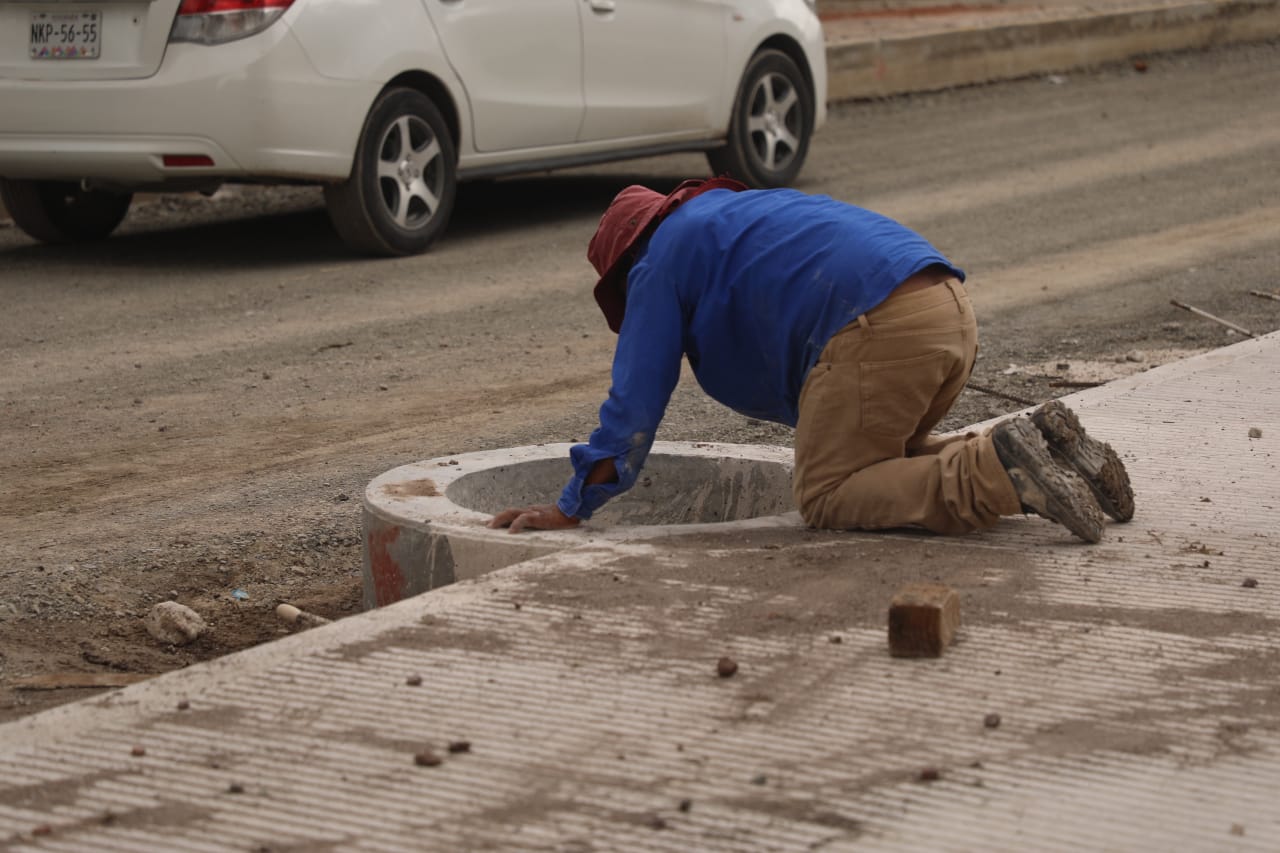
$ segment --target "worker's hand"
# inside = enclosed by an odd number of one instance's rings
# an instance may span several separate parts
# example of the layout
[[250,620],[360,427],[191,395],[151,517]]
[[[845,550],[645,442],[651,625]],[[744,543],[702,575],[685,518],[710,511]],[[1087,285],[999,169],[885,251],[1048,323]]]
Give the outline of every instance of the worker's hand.
[[499,513],[486,525],[490,528],[508,527],[510,533],[517,533],[527,528],[532,529],[551,530],[572,528],[578,526],[579,518],[567,516],[554,505],[536,505],[522,508],[510,508]]

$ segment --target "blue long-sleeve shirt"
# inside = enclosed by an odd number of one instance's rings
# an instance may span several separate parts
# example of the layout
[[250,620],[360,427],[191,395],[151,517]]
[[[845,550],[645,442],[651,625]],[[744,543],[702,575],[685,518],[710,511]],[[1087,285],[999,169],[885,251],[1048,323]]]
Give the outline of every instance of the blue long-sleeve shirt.
[[[753,191],[712,190],[687,201],[660,224],[633,265],[627,279],[626,308],[613,361],[612,386],[590,440],[571,449],[574,474],[557,503],[563,513],[585,519],[609,499],[634,485],[680,375],[682,356],[687,357],[696,379],[709,396],[744,415],[795,427],[802,383],[830,338],[843,327],[884,300],[899,283],[934,263],[946,266],[962,281],[965,275],[921,236],[885,216],[822,196],[784,189]],[[584,486],[586,475],[599,460],[614,458],[618,482]]]

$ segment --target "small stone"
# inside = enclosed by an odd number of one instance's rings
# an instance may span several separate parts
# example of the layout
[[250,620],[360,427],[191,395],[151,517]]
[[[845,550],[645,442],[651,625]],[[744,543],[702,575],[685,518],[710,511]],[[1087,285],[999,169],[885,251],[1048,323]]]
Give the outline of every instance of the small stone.
[[1001,723],[1001,716],[997,713],[989,713],[984,718],[984,726],[989,729],[994,729],[999,727]]
[[888,614],[888,642],[890,654],[895,657],[939,657],[954,639],[961,622],[959,595],[947,585],[936,583],[911,583],[902,587],[892,598]]
[[415,754],[414,758],[414,762],[417,766],[430,767],[441,765],[443,759],[431,750],[424,750]]
[[1253,439],[1262,438],[1262,430],[1256,427],[1251,427],[1248,431],[1249,438]]
[[238,782],[231,782],[227,788],[227,793],[232,794],[241,794],[245,792],[244,786]]
[[32,836],[47,836],[52,834],[53,830],[52,826],[48,824],[42,824],[33,828],[31,832]]
[[1244,825],[1235,822],[1230,828],[1229,833],[1234,836],[1245,836],[1245,829]]
[[466,740],[457,740],[449,743],[447,748],[449,753],[457,754],[462,753],[469,753],[471,749],[471,743]]
[[767,776],[763,774],[752,777],[751,784],[755,785],[762,786],[767,784],[768,780]]
[[1056,365],[1056,369],[1060,371],[1066,371],[1070,369],[1070,362],[1058,362]]
[[131,748],[130,754],[134,757],[141,757],[146,755],[146,750],[144,746],[136,745]]
[[345,502],[350,500],[350,496],[346,493],[339,493],[337,496],[337,500],[340,502]]
[[678,805],[679,811],[688,813],[692,807],[692,801],[686,798],[681,800]]
[[1242,587],[1247,588],[1256,588],[1258,585],[1258,581],[1254,578],[1245,578],[1242,583]]
[[176,706],[178,711],[185,711],[190,709],[190,705],[189,701],[184,699],[179,701]]
[[173,601],[165,601],[155,605],[144,619],[144,625],[149,634],[160,642],[173,645],[184,645],[193,642],[206,630],[207,626],[203,619],[191,608]]
[[1126,354],[1125,361],[1139,363],[1144,362],[1146,358],[1145,354],[1139,351],[1132,351]]
[[834,635],[829,638],[829,642],[833,644],[842,644],[843,640],[842,636],[838,635]]
[[939,780],[942,777],[940,771],[934,767],[926,767],[921,770],[918,777],[921,782],[931,782]]
[[420,675],[415,674],[407,677],[404,683],[409,686],[419,686],[424,682]]
[[1140,59],[1138,60],[1134,60],[1133,65],[1134,70],[1140,73],[1145,73],[1148,69],[1148,63]]
[[720,658],[717,663],[716,670],[719,677],[726,678],[733,676],[738,670],[738,663],[731,658],[726,656]]
[[385,392],[389,390],[388,386],[384,385],[379,385],[377,390]]

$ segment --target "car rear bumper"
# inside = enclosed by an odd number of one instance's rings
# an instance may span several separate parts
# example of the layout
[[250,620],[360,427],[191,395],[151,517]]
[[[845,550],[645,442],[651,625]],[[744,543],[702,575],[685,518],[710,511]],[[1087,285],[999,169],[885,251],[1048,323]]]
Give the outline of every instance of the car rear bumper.
[[[378,88],[366,82],[324,78],[315,71],[287,26],[277,26],[257,36],[223,45],[170,44],[158,73],[145,79],[86,81],[0,80],[0,176],[15,178],[94,180],[116,183],[162,183],[171,179],[247,177],[337,181],[348,176],[363,117]],[[211,166],[165,166],[164,155],[203,155],[213,161]]]

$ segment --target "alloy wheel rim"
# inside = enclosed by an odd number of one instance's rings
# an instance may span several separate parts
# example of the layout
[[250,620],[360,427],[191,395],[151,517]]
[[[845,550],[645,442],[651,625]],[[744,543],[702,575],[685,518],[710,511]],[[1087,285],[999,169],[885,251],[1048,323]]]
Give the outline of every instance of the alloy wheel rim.
[[797,90],[785,76],[777,73],[768,73],[758,80],[750,98],[746,124],[750,147],[761,166],[769,171],[778,172],[786,169],[798,154],[800,146],[801,105]]
[[405,230],[419,229],[432,219],[440,204],[444,180],[441,149],[438,140],[428,124],[416,115],[402,115],[389,125],[383,134],[378,147],[377,181],[384,208],[394,224]]

